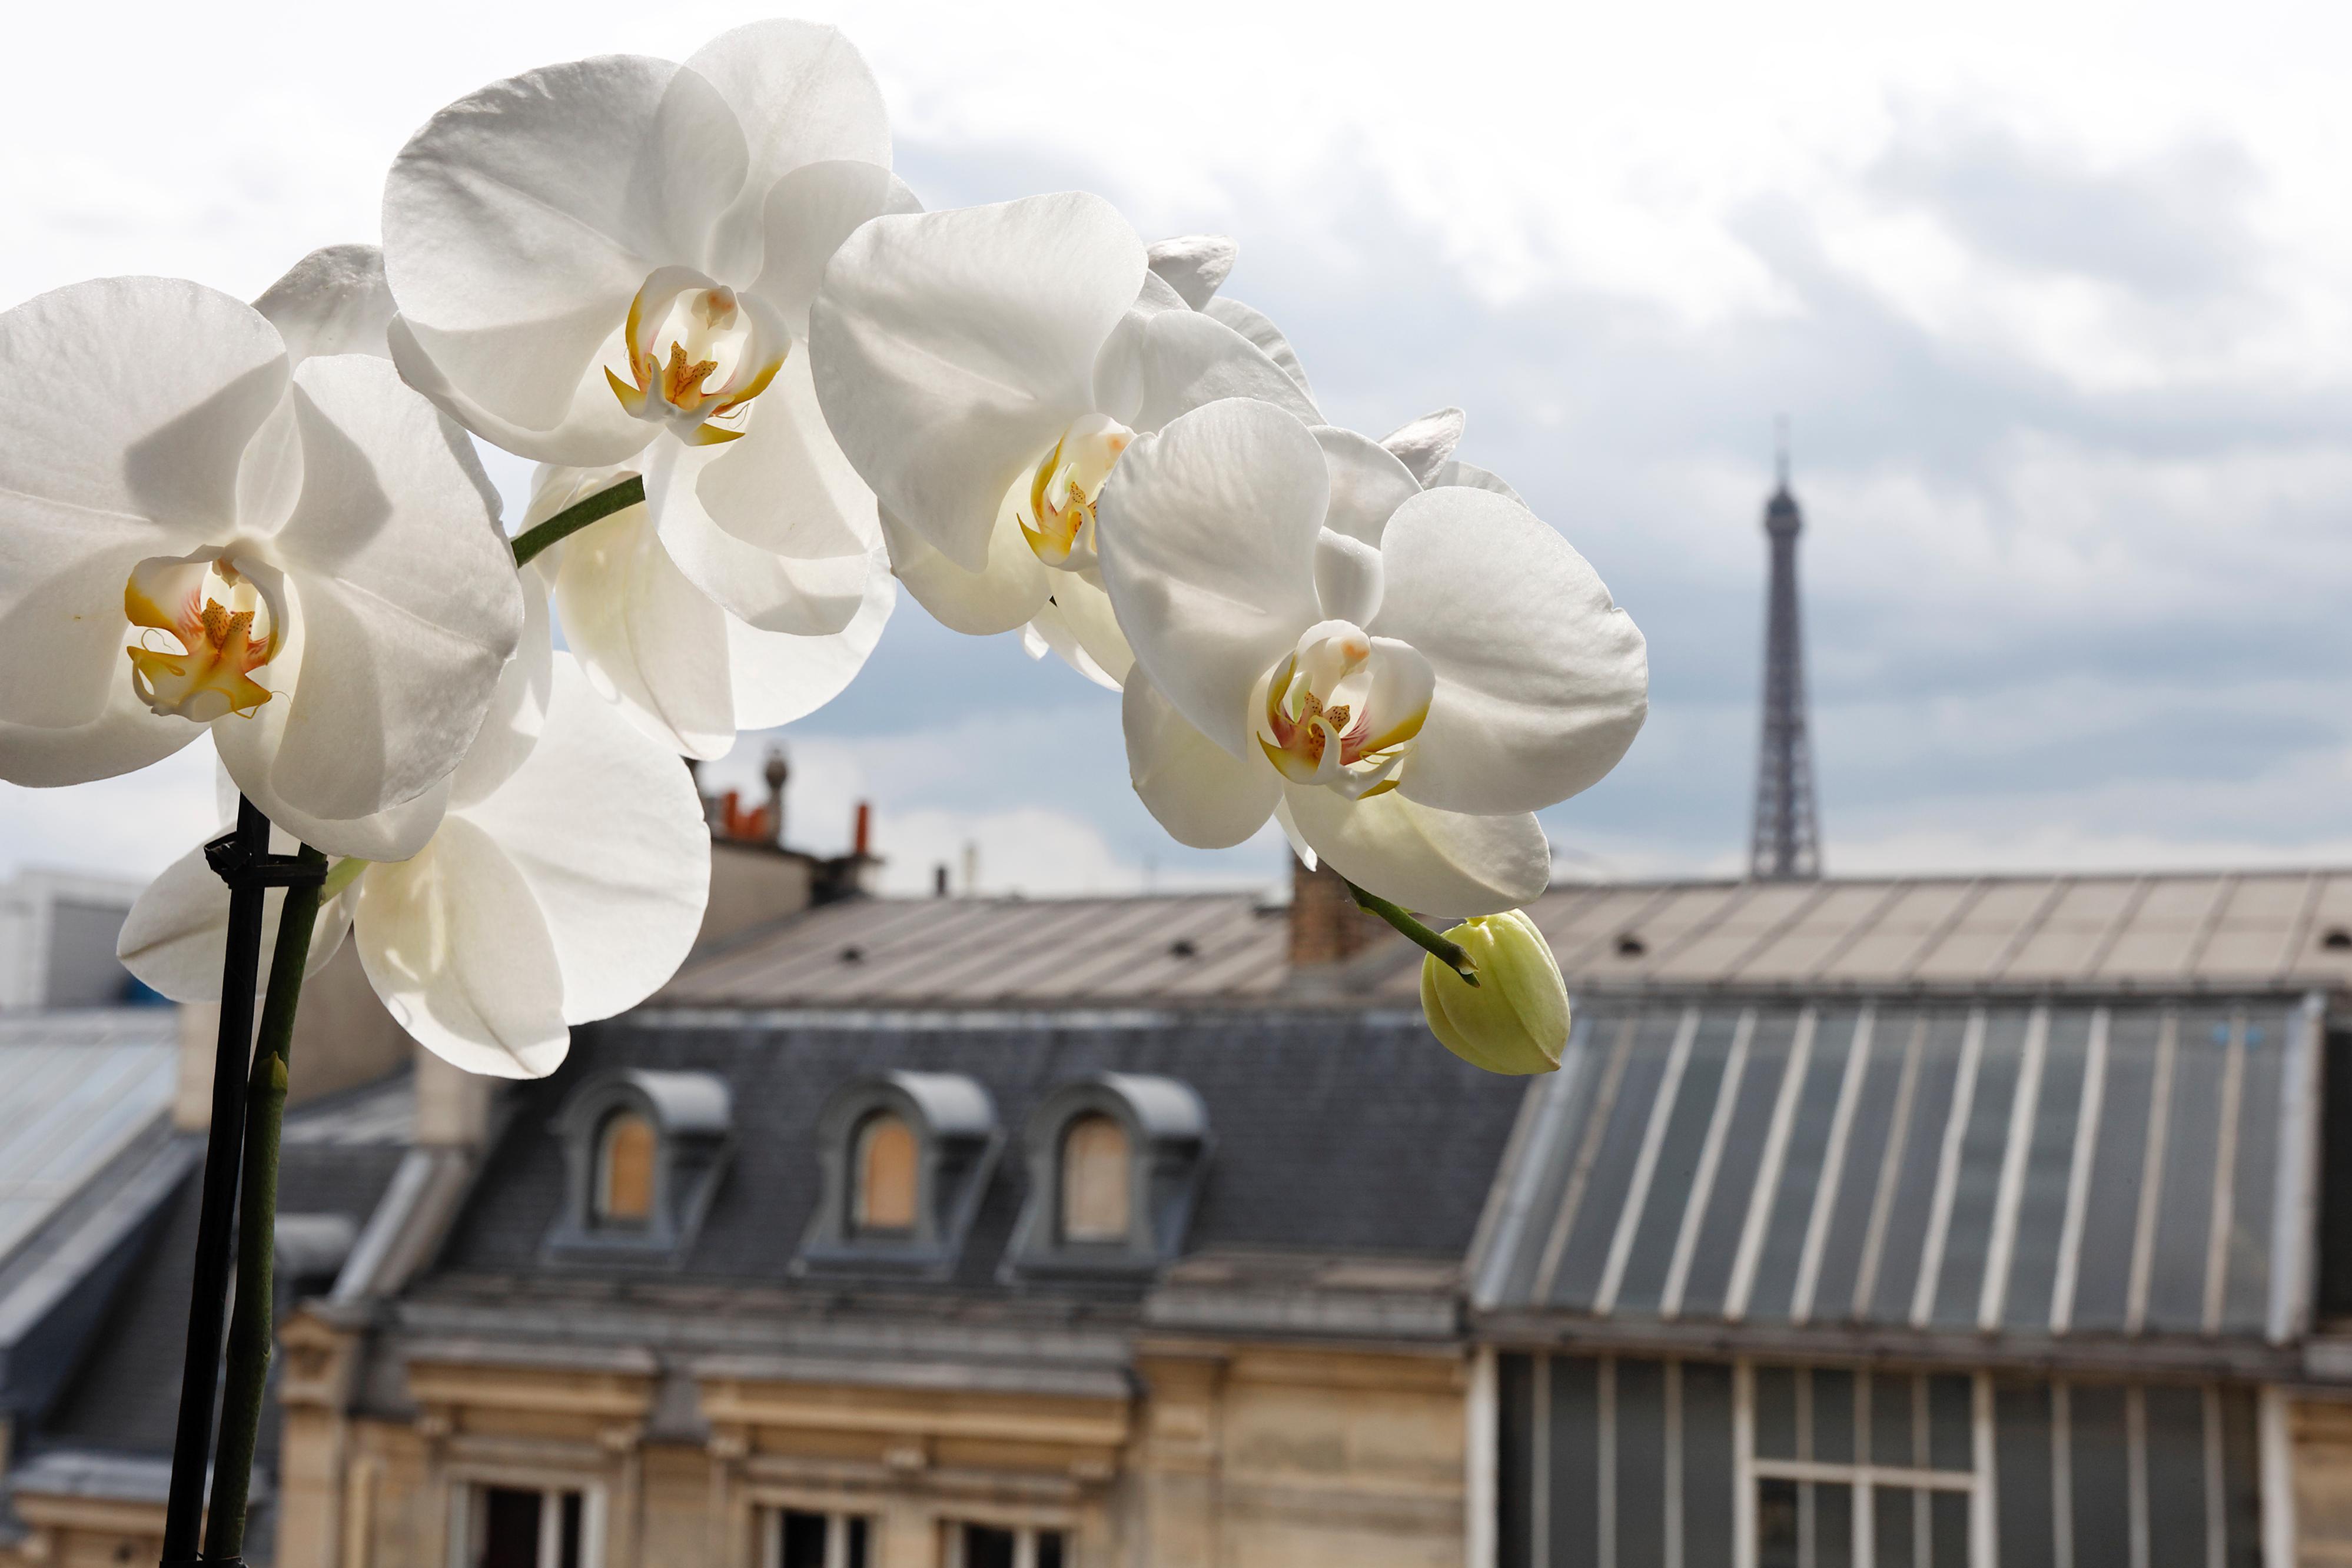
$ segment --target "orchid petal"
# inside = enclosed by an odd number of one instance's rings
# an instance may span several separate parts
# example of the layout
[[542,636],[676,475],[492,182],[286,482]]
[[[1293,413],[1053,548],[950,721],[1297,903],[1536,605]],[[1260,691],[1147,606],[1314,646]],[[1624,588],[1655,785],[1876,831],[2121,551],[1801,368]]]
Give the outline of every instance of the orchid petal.
[[733,691],[733,724],[739,731],[772,728],[807,717],[839,695],[866,666],[897,603],[897,582],[888,573],[887,553],[877,545],[866,569],[865,597],[849,624],[837,633],[807,637],[761,631],[730,616],[725,628]]
[[531,756],[544,730],[551,700],[553,656],[549,601],[554,563],[541,557],[520,570],[525,622],[515,651],[502,668],[482,724],[464,759],[449,777],[449,810],[462,810],[497,789]]
[[828,26],[790,19],[769,19],[740,26],[722,34],[688,58],[685,68],[708,83],[731,110],[749,156],[738,185],[740,195],[719,223],[711,269],[726,277],[759,269],[762,212],[770,192],[801,168],[825,161],[849,161],[887,168],[891,156],[887,111],[877,83],[863,57],[839,31]]
[[272,542],[288,579],[289,637],[269,668],[293,676],[290,697],[265,704],[250,720],[215,727],[224,763],[248,794],[266,793],[320,819],[362,818],[415,796],[446,775],[472,744],[500,670],[516,646],[525,612],[506,540],[496,525],[496,500],[469,442],[400,384],[391,364],[357,355],[309,360],[296,370],[294,401],[302,424],[305,482],[296,515]]
[[1528,504],[1516,489],[1490,470],[1460,460],[1450,460],[1439,466],[1434,475],[1428,482],[1428,488],[1454,487],[1481,489],[1504,497],[1524,507]]
[[965,571],[983,572],[1002,501],[1009,489],[1076,418],[1093,411],[1094,368],[1103,343],[1136,299],[1145,267],[1144,247],[1116,211],[1097,197],[1074,193],[948,212],[879,217],[858,230],[837,251],[810,316],[810,347],[823,413],[850,461],[893,516]]
[[637,731],[597,696],[572,659],[559,655],[546,728],[530,759],[495,793],[451,819],[487,835],[530,890],[559,968],[563,1021],[579,1025],[633,1006],[669,979],[699,931],[709,887],[709,836],[691,774],[673,752]]
[[688,577],[722,606],[757,629],[824,636],[845,629],[863,605],[874,547],[881,542],[873,497],[832,441],[814,403],[805,356],[792,356],[757,402],[743,439],[699,447],[666,440],[656,447],[646,476],[648,506],[664,545]]
[[[0,687],[0,721],[68,730],[96,723],[110,710],[112,689],[125,683],[123,584],[142,558],[184,553],[238,532],[246,454],[286,398],[286,349],[274,328],[248,306],[195,284],[152,279],[115,279],[71,285],[0,314],[0,362],[13,370],[0,392],[0,417],[10,436],[0,447],[0,662],[15,674]],[[272,472],[297,459],[281,440],[265,444]],[[257,488],[283,490],[282,479]]]
[[1095,374],[1095,405],[1139,431],[1157,430],[1182,413],[1221,399],[1244,397],[1273,404],[1309,426],[1319,422],[1320,415],[1276,363],[1239,333],[1204,315],[1189,312],[1128,312],[1103,350]]
[[[228,887],[212,868],[200,847],[173,862],[138,897],[121,926],[116,955],[136,978],[163,995],[181,1003],[209,1003],[221,1001],[230,897]],[[346,898],[325,898],[318,908],[304,973],[316,974],[338,951],[351,923],[351,907]],[[286,889],[266,889],[258,991],[266,990]],[[291,836],[276,834],[280,847],[291,848]]]
[[1181,843],[1198,848],[1223,848],[1243,843],[1262,828],[1281,795],[1280,777],[1259,758],[1236,757],[1189,722],[1141,672],[1131,672],[1123,693],[1121,712],[1131,782],[1137,794],[1159,823]]
[[1381,439],[1379,446],[1397,457],[1412,473],[1417,483],[1425,487],[1434,482],[1434,474],[1451,458],[1463,436],[1465,421],[1463,410],[1452,406],[1441,408],[1411,422]]
[[763,262],[752,291],[771,302],[803,345],[806,342],[809,315],[829,262],[845,240],[866,222],[878,216],[920,213],[921,205],[911,191],[885,167],[874,163],[835,161],[803,165],[786,175],[767,194],[762,217],[765,238]]
[[1264,313],[1242,302],[1221,295],[1210,300],[1202,312],[1240,333],[1270,357],[1291,379],[1301,395],[1312,401],[1314,394],[1298,356],[1283,332]]
[[884,510],[879,517],[892,573],[925,609],[949,629],[970,635],[992,635],[1021,627],[1037,616],[1054,591],[1054,578],[1063,575],[1045,567],[1024,540],[1008,508],[990,539],[986,569],[968,572]]
[[1389,519],[1403,502],[1420,492],[1421,486],[1404,463],[1382,446],[1353,431],[1320,425],[1314,431],[1330,470],[1332,495],[1324,526],[1377,547]]
[[542,68],[486,87],[441,110],[404,147],[387,180],[383,214],[386,275],[401,310],[443,377],[499,420],[545,434],[568,422],[580,389],[647,274],[662,264],[704,266],[719,216],[741,191],[749,158],[735,113],[708,80],[665,60],[611,55]]
[[1307,426],[1272,404],[1230,399],[1193,411],[1129,446],[1099,503],[1097,523],[1103,578],[1119,625],[1142,667],[1181,713],[1230,752],[1248,755],[1249,696],[1259,678],[1291,649],[1301,631],[1319,619],[1313,558],[1330,486],[1321,451]]
[[26,787],[57,787],[133,773],[175,752],[202,735],[204,728],[174,715],[159,715],[151,710],[120,672],[98,717],[83,724],[60,728],[0,722],[0,779]]
[[1171,237],[1152,244],[1147,254],[1151,272],[1168,283],[1192,310],[1203,310],[1231,272],[1237,256],[1236,242],[1224,236],[1190,236]]
[[1087,680],[1108,690],[1118,691],[1121,687],[1120,679],[1111,675],[1085,647],[1060,604],[1050,599],[1021,630],[1022,646],[1033,659],[1041,659],[1050,652]]
[[623,358],[624,320],[615,321],[604,342],[576,379],[569,409],[552,429],[535,429],[499,416],[458,389],[442,371],[425,346],[425,338],[443,342],[452,335],[425,331],[404,317],[395,316],[387,328],[389,352],[404,380],[460,426],[509,453],[536,461],[574,467],[601,467],[620,463],[640,453],[661,433],[658,426],[635,417],[613,394],[603,363]]
[[1074,574],[1057,574],[1052,602],[1047,608],[1055,614],[1085,656],[1087,663],[1071,662],[1081,672],[1115,690],[1120,689],[1135,663],[1133,652],[1118,625],[1107,593],[1095,583]]
[[[727,613],[678,571],[641,503],[616,513],[557,546],[556,605],[567,645],[600,693],[648,734],[685,755],[714,760],[730,750],[736,736]],[[565,482],[560,492],[567,503],[576,487]]]
[[384,278],[381,248],[371,245],[341,244],[315,250],[305,256],[254,301],[254,308],[277,327],[293,361],[320,355],[356,353],[390,357],[386,333],[395,310]]
[[1360,627],[1370,622],[1379,610],[1383,590],[1383,566],[1379,551],[1370,543],[1327,527],[1318,536],[1315,566],[1318,603],[1322,618],[1351,623]]
[[1415,911],[1451,919],[1520,907],[1540,894],[1549,879],[1550,851],[1542,828],[1532,814],[1468,815],[1441,810],[1389,792],[1351,802],[1334,789],[1285,784],[1284,795],[1299,833],[1341,876],[1360,888]]
[[401,1027],[437,1055],[467,1071],[509,1079],[543,1077],[560,1065],[568,1050],[562,971],[546,922],[527,882],[490,834],[473,823],[457,817],[446,822],[425,850],[403,864],[370,867],[357,884],[356,945],[371,984]]
[[1613,602],[1594,570],[1553,530],[1523,508],[1482,489],[1448,487],[1425,492],[1398,510],[1382,541],[1385,599],[1370,631],[1404,640],[1430,660],[1437,675],[1435,697],[1399,787],[1415,801],[1454,811],[1504,813],[1538,810],[1590,786],[1615,766],[1641,728],[1648,705],[1646,652],[1642,634]]

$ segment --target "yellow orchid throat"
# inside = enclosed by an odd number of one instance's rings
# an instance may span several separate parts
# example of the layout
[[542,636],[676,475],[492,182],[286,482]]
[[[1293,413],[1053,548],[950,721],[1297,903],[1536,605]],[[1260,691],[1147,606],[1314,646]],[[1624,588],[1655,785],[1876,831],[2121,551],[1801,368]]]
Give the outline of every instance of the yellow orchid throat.
[[624,329],[629,379],[608,365],[604,373],[622,406],[636,418],[670,425],[688,445],[710,445],[737,439],[746,433],[742,422],[751,403],[769,386],[790,352],[790,331],[771,309],[689,268],[671,267],[654,271],[630,303]]
[[[125,583],[124,608],[127,620],[143,630],[137,643],[126,647],[134,690],[152,712],[205,722],[231,714],[248,717],[274,694],[250,677],[278,654],[281,637],[280,619],[257,584],[225,557],[198,557],[187,559],[156,558],[140,563]],[[156,633],[177,640],[178,647],[161,645]]]
[[1025,540],[1041,563],[1061,569],[1084,572],[1096,566],[1095,507],[1106,482],[1135,433],[1107,416],[1092,415],[1072,424],[1007,498]]

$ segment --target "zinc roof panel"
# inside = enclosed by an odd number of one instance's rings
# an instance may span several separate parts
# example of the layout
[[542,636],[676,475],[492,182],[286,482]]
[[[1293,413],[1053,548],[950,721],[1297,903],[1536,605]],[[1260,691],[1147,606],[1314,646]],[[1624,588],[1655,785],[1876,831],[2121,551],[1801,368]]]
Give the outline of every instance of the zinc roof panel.
[[2140,891],[2138,879],[2104,877],[2079,880],[2067,887],[2003,973],[2006,980],[2064,982],[2079,979],[2099,956],[2109,933]]
[[1822,980],[1853,983],[1892,982],[1908,978],[1912,963],[1978,893],[1976,884],[1958,881],[1912,883],[1841,952],[1827,961],[1818,973]]

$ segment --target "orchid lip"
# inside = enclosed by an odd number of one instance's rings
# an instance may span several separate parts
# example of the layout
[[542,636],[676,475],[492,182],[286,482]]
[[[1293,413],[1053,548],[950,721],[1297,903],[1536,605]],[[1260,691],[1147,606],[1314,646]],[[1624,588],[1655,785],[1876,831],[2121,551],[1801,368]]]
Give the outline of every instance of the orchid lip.
[[134,691],[153,713],[204,723],[230,715],[250,717],[275,694],[251,677],[275,658],[282,645],[285,619],[274,585],[275,574],[239,561],[226,550],[200,552],[186,557],[155,557],[138,563],[124,584],[124,610],[127,620],[141,631],[125,647]]
[[738,439],[744,434],[751,405],[772,381],[791,350],[791,331],[765,302],[725,286],[691,268],[664,267],[650,274],[629,305],[624,333],[627,378],[608,364],[604,370],[608,383],[624,409],[639,419],[667,426],[689,445],[710,445]]
[[1095,511],[1102,489],[1136,433],[1106,416],[1089,415],[1071,424],[1047,452],[1026,469],[1005,499],[1033,552],[1044,564],[1063,570],[1089,574],[1098,568]]
[[1372,637],[1349,622],[1326,621],[1307,629],[1294,650],[1261,678],[1252,706],[1255,711],[1255,739],[1269,763],[1290,783],[1331,788],[1352,799],[1362,799],[1397,788],[1427,715],[1434,680],[1427,659],[1402,642]]

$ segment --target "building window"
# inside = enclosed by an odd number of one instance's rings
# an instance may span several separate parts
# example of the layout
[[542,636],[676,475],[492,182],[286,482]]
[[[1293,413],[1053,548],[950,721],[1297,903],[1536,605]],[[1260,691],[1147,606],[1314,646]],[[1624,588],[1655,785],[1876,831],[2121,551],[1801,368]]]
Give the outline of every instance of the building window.
[[1842,1568],[1853,1563],[1906,1563],[1916,1568],[1969,1568],[1976,1473],[1974,1391],[1970,1377],[1764,1366],[1751,1371],[1756,1560],[1759,1568]]
[[945,1568],[1074,1568],[1064,1531],[974,1523],[961,1523],[949,1526]]
[[1124,1242],[1129,1237],[1131,1221],[1129,1142],[1125,1130],[1114,1117],[1099,1113],[1088,1113],[1073,1119],[1064,1135],[1059,1173],[1060,1226],[1062,1240],[1072,1243]]
[[461,1522],[464,1546],[461,1561],[467,1568],[593,1568],[587,1500],[582,1490],[534,1489],[487,1485],[467,1489]]
[[1987,1563],[2094,1568],[2195,1563],[2201,1568],[2260,1568],[2264,1560],[2256,1391],[2247,1384],[2081,1381],[2022,1373],[1979,1373],[1507,1353],[1496,1359],[1496,1563],[1573,1568],[1969,1568]]
[[656,1135],[648,1119],[633,1110],[622,1110],[608,1116],[598,1131],[594,1189],[594,1216],[600,1224],[643,1227],[653,1213]]
[[786,1509],[778,1511],[772,1542],[774,1555],[770,1560],[770,1568],[869,1568],[873,1521],[862,1515]]
[[919,1146],[914,1132],[903,1119],[887,1111],[870,1116],[859,1128],[856,1147],[853,1227],[859,1234],[889,1236],[911,1234],[916,1225],[919,1182]]

